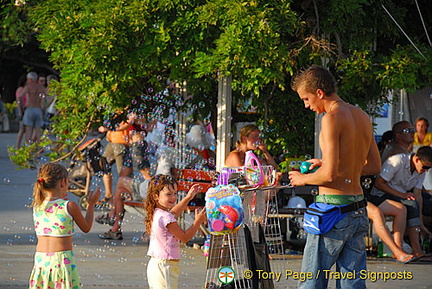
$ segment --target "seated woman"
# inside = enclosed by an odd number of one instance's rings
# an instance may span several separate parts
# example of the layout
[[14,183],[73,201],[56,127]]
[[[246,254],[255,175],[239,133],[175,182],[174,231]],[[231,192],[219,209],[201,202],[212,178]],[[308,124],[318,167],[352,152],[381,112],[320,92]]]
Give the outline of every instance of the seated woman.
[[256,125],[251,124],[243,127],[240,131],[240,138],[236,144],[236,149],[230,152],[225,161],[225,167],[238,167],[244,165],[245,159],[246,151],[253,150],[260,150],[263,154],[264,158],[260,158],[260,162],[265,165],[270,165],[277,169],[278,167],[276,163],[271,155],[267,149],[267,145],[262,142],[260,135],[260,131]]
[[[250,124],[243,127],[240,131],[240,138],[236,144],[236,149],[230,152],[225,160],[225,167],[239,167],[244,166],[245,160],[246,152],[252,150],[252,151],[257,150],[261,151],[264,157],[259,157],[261,164],[266,165],[271,165],[277,170],[278,166],[271,155],[267,149],[267,145],[262,142],[260,135],[260,131],[256,125]],[[266,196],[265,203],[276,195],[277,190],[266,190]],[[276,177],[275,183],[278,184],[282,176],[282,172],[277,172]]]

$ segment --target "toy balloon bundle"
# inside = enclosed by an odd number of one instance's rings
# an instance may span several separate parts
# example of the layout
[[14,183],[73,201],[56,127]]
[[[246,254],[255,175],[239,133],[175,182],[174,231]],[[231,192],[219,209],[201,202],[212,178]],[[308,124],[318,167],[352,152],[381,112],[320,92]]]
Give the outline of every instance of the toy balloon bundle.
[[242,201],[240,196],[240,192],[237,187],[231,184],[226,185],[219,185],[208,190],[206,194],[206,209],[210,232],[212,235],[221,235],[231,233],[242,225],[244,217],[244,210],[242,205]]

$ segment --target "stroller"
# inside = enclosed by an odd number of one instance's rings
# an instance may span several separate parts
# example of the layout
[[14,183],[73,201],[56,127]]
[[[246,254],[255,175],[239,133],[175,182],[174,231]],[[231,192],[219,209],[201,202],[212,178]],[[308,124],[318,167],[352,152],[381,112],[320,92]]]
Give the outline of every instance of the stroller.
[[104,137],[105,136],[94,138],[87,141],[78,148],[78,152],[73,155],[71,159],[71,162],[68,168],[69,176],[69,186],[68,191],[80,198],[78,202],[82,209],[86,210],[88,204],[87,199],[87,195],[89,191],[91,180],[94,175],[101,175],[106,171],[107,165],[107,161],[102,155],[102,146],[101,142]]

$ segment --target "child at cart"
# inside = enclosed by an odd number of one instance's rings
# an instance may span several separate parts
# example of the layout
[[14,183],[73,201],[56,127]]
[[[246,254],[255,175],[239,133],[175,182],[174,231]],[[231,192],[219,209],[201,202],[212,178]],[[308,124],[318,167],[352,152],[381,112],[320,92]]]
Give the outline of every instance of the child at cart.
[[167,175],[155,175],[150,181],[147,196],[144,205],[146,213],[145,223],[146,229],[146,233],[150,235],[150,242],[147,255],[151,257],[147,269],[147,276],[150,289],[165,289],[178,288],[179,268],[178,264],[180,259],[180,242],[187,242],[192,238],[206,218],[206,212],[204,208],[201,212],[195,211],[195,219],[193,225],[185,231],[177,223],[176,219],[183,211],[186,207],[189,201],[193,199],[199,190],[197,185],[192,186],[185,197],[177,205],[177,183],[175,179]]
[[75,203],[66,199],[69,181],[68,178],[68,173],[65,167],[57,163],[46,163],[38,170],[38,177],[34,185],[33,200],[32,204],[35,229],[38,240],[34,260],[34,266],[30,277],[29,288],[61,288],[72,289],[81,288],[80,279],[79,275],[77,271],[72,246],[72,236],[74,232],[74,221],[82,231],[86,233],[90,231],[93,220],[94,206],[100,196],[100,191],[99,187],[95,192],[89,192],[88,199],[88,205],[85,218],[82,214],[79,206]]

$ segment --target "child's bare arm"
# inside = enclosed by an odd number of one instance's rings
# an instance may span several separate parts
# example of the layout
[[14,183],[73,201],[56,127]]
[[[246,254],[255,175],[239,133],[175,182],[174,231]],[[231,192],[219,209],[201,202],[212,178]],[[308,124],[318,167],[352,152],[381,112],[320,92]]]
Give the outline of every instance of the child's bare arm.
[[89,192],[88,197],[88,205],[85,217],[82,214],[80,209],[77,204],[73,202],[69,202],[68,205],[68,210],[77,225],[84,233],[88,233],[92,227],[94,215],[94,206],[100,196],[100,189],[99,186],[95,192],[91,191]]
[[199,184],[194,184],[189,190],[187,195],[177,204],[169,211],[174,215],[175,219],[176,218],[184,211],[187,206],[187,205],[196,195],[199,191]]
[[194,235],[197,231],[199,229],[200,225],[206,221],[206,211],[207,210],[203,209],[198,213],[196,210],[195,215],[195,220],[192,226],[190,227],[185,231],[179,226],[177,222],[171,223],[166,226],[169,231],[177,238],[182,242],[185,243],[189,241]]

